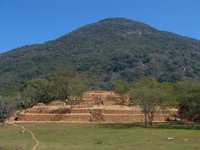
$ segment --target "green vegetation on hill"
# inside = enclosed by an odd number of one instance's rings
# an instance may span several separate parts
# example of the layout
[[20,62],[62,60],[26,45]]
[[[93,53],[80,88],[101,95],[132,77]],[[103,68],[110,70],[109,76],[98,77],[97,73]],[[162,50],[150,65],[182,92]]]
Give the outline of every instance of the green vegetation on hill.
[[90,73],[100,78],[101,82],[100,88],[108,89],[112,88],[111,83],[112,80],[120,79],[129,81],[133,81],[143,76],[153,76],[162,81],[174,81],[187,78],[199,79],[200,75],[200,41],[177,35],[172,33],[160,31],[142,23],[123,18],[109,18],[95,23],[84,26],[74,31],[55,40],[46,42],[47,43],[33,45],[15,49],[0,55],[0,91],[5,95],[9,95],[18,89],[22,82],[26,80],[42,78],[53,73],[65,70],[71,70]]

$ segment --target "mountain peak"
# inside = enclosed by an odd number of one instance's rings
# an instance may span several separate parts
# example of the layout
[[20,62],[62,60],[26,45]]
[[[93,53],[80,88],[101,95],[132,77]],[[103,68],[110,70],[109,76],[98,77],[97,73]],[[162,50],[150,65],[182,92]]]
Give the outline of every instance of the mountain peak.
[[99,77],[102,82],[102,85],[108,85],[112,80],[119,79],[130,81],[137,80],[141,75],[154,76],[162,81],[173,81],[184,78],[200,78],[200,41],[195,40],[167,32],[162,32],[146,24],[125,18],[107,18],[80,28],[55,40],[40,44],[28,46],[16,49],[0,55],[0,91],[13,86],[19,87],[22,82],[26,80],[45,77],[47,75],[62,70],[74,70],[74,71],[90,73]]
[[147,28],[153,30],[151,29],[155,30],[154,28],[144,23],[130,19],[122,17],[115,17],[111,18],[108,18],[101,20],[98,22],[96,23],[98,24],[102,24],[107,25],[105,24],[114,25],[121,25],[134,28]]
[[99,21],[99,22],[104,23],[112,22],[115,23],[113,22],[118,23],[130,22],[129,23],[134,21],[132,20],[127,18],[121,17],[113,17],[111,18],[106,18]]
[[[75,37],[73,38],[82,37],[86,38],[84,37],[92,36],[101,37],[105,39],[110,37],[113,36],[113,38],[119,38],[123,37],[124,38],[128,38],[131,36],[136,36],[140,37],[142,35],[152,34],[154,32],[159,32],[156,29],[148,25],[141,22],[136,21],[129,19],[121,17],[116,17],[114,18],[107,18],[91,24],[86,25],[70,33],[70,37],[71,36]],[[68,34],[67,34],[58,39],[59,40],[64,41],[69,37]]]

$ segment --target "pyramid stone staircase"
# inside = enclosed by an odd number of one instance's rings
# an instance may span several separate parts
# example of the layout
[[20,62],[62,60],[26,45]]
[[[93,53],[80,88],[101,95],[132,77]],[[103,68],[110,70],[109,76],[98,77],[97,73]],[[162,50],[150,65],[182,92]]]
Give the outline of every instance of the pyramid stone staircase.
[[[58,101],[53,102],[47,105],[43,105],[39,104],[23,111],[17,114],[14,121],[17,122],[56,122],[79,123],[123,123],[144,122],[144,115],[139,107],[132,107],[125,105],[119,105],[121,100],[119,95],[109,91],[91,91],[84,94],[81,103],[74,105],[66,105],[64,102]],[[164,122],[172,114],[170,113],[164,113],[159,112],[155,113],[154,122]],[[172,112],[173,114],[177,112]]]

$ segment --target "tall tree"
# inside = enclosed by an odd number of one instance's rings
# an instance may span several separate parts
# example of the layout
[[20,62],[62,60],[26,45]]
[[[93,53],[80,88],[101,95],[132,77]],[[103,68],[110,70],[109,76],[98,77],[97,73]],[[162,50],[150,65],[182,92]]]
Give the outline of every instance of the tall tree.
[[44,79],[39,79],[37,80],[32,80],[25,82],[25,83],[22,89],[21,96],[22,102],[21,100],[21,105],[25,106],[23,107],[28,107],[35,104],[39,102],[43,102],[44,103],[49,102],[52,98],[50,94],[49,88],[50,89],[49,81],[48,81]]
[[133,104],[138,105],[141,107],[144,113],[144,121],[146,128],[148,124],[152,125],[154,117],[154,113],[161,110],[161,108],[163,109],[166,105],[167,99],[171,98],[170,97],[166,89],[166,84],[164,87],[163,84],[159,82],[155,79],[150,78],[147,78],[140,80],[131,88],[130,93],[131,98],[133,102]]
[[53,76],[48,79],[49,80],[51,89],[52,97],[56,98],[54,99],[70,100],[76,97],[80,97],[84,92],[88,90],[90,82],[87,77],[87,76],[76,73],[68,72],[62,72],[64,73],[57,74]]
[[200,81],[184,80],[186,81],[179,81],[175,86],[175,91],[177,98],[177,99],[179,103],[179,114],[181,118],[186,119],[190,121],[196,121],[200,122]]
[[10,98],[6,97],[4,97],[0,96],[0,122],[4,122],[6,119],[6,117],[7,119],[14,110],[15,112],[15,104],[14,106],[13,102],[10,101]]
[[63,73],[55,74],[50,76],[46,79],[32,80],[28,81],[25,83],[21,93],[22,97],[20,103],[20,105],[24,107],[28,107],[33,105],[39,102],[47,103],[49,102],[57,99],[62,100],[66,100],[70,101],[75,99],[80,98],[83,93],[84,92],[88,90],[90,82],[86,76],[75,73],[67,72],[61,72]]

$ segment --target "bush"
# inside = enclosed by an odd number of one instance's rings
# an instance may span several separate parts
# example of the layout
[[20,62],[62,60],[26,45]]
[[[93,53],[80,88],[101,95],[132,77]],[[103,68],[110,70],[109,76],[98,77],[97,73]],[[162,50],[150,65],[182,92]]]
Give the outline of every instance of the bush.
[[0,96],[0,122],[4,122],[6,118],[10,116],[13,111],[15,110],[15,106],[14,103],[10,102],[9,98]]

